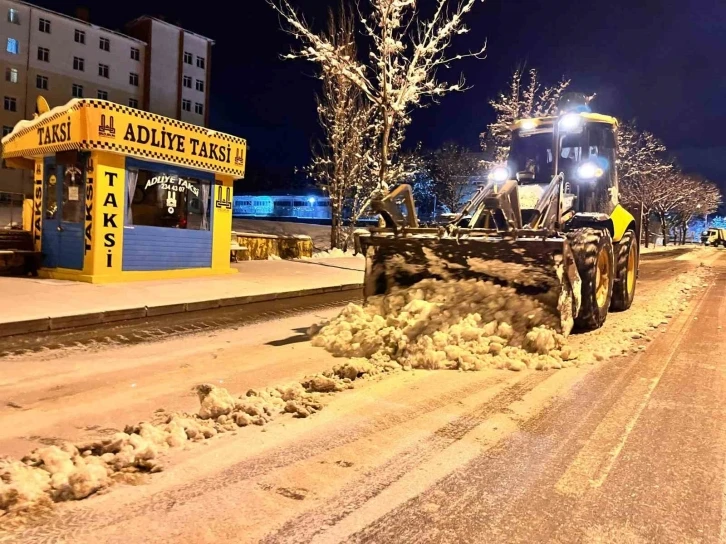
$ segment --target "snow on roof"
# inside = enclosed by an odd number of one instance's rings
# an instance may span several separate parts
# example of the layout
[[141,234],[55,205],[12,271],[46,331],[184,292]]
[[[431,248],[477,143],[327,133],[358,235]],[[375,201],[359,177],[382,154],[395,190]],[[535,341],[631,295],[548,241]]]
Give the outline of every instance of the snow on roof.
[[17,123],[11,132],[2,138],[1,143],[4,145],[22,130],[27,129],[37,124],[39,124],[51,117],[62,115],[65,111],[71,110],[79,101],[79,99],[73,99],[62,106],[58,106],[31,120],[22,120]]

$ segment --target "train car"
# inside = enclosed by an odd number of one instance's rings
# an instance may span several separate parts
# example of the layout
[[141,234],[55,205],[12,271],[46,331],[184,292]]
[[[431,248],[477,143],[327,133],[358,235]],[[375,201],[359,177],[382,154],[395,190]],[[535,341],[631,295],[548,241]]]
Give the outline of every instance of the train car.
[[263,217],[284,219],[285,218],[314,219],[329,220],[331,216],[330,197],[289,195],[273,196],[241,195],[234,197],[233,213],[235,217]]

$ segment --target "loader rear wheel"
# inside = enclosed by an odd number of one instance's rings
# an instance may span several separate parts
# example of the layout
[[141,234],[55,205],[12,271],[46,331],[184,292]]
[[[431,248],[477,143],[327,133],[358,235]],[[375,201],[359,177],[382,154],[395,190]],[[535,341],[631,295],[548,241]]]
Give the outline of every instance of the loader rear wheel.
[[603,229],[583,228],[572,232],[569,236],[575,261],[581,280],[581,295],[580,310],[574,321],[575,328],[581,330],[593,330],[602,326],[606,319],[613,295],[614,271],[614,261],[612,240],[608,231]]
[[634,232],[629,229],[623,236],[618,246],[618,250],[616,255],[615,272],[615,276],[611,306],[611,310],[622,311],[629,309],[632,304],[634,298],[637,278],[638,260],[638,246]]

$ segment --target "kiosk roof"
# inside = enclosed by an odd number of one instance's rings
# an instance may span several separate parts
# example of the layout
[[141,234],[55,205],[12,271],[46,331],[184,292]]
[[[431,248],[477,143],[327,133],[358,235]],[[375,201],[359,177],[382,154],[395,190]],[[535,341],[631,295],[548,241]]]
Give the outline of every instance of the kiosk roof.
[[3,158],[35,158],[63,151],[76,150],[98,150],[186,166],[191,168],[239,177],[244,177],[246,158],[246,141],[241,138],[170,118],[103,100],[93,99],[75,99],[62,106],[54,108],[32,120],[19,122],[11,133],[2,138]]

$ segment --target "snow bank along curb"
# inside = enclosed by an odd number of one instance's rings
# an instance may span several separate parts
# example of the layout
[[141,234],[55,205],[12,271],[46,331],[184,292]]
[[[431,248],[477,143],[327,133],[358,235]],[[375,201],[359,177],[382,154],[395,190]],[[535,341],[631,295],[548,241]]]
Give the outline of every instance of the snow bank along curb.
[[253,303],[264,302],[321,294],[362,289],[363,283],[353,283],[317,288],[312,288],[264,294],[240,296],[153,306],[136,307],[56,317],[46,317],[38,319],[9,322],[0,322],[0,337],[65,329],[122,321],[139,319],[158,316],[244,305]]

